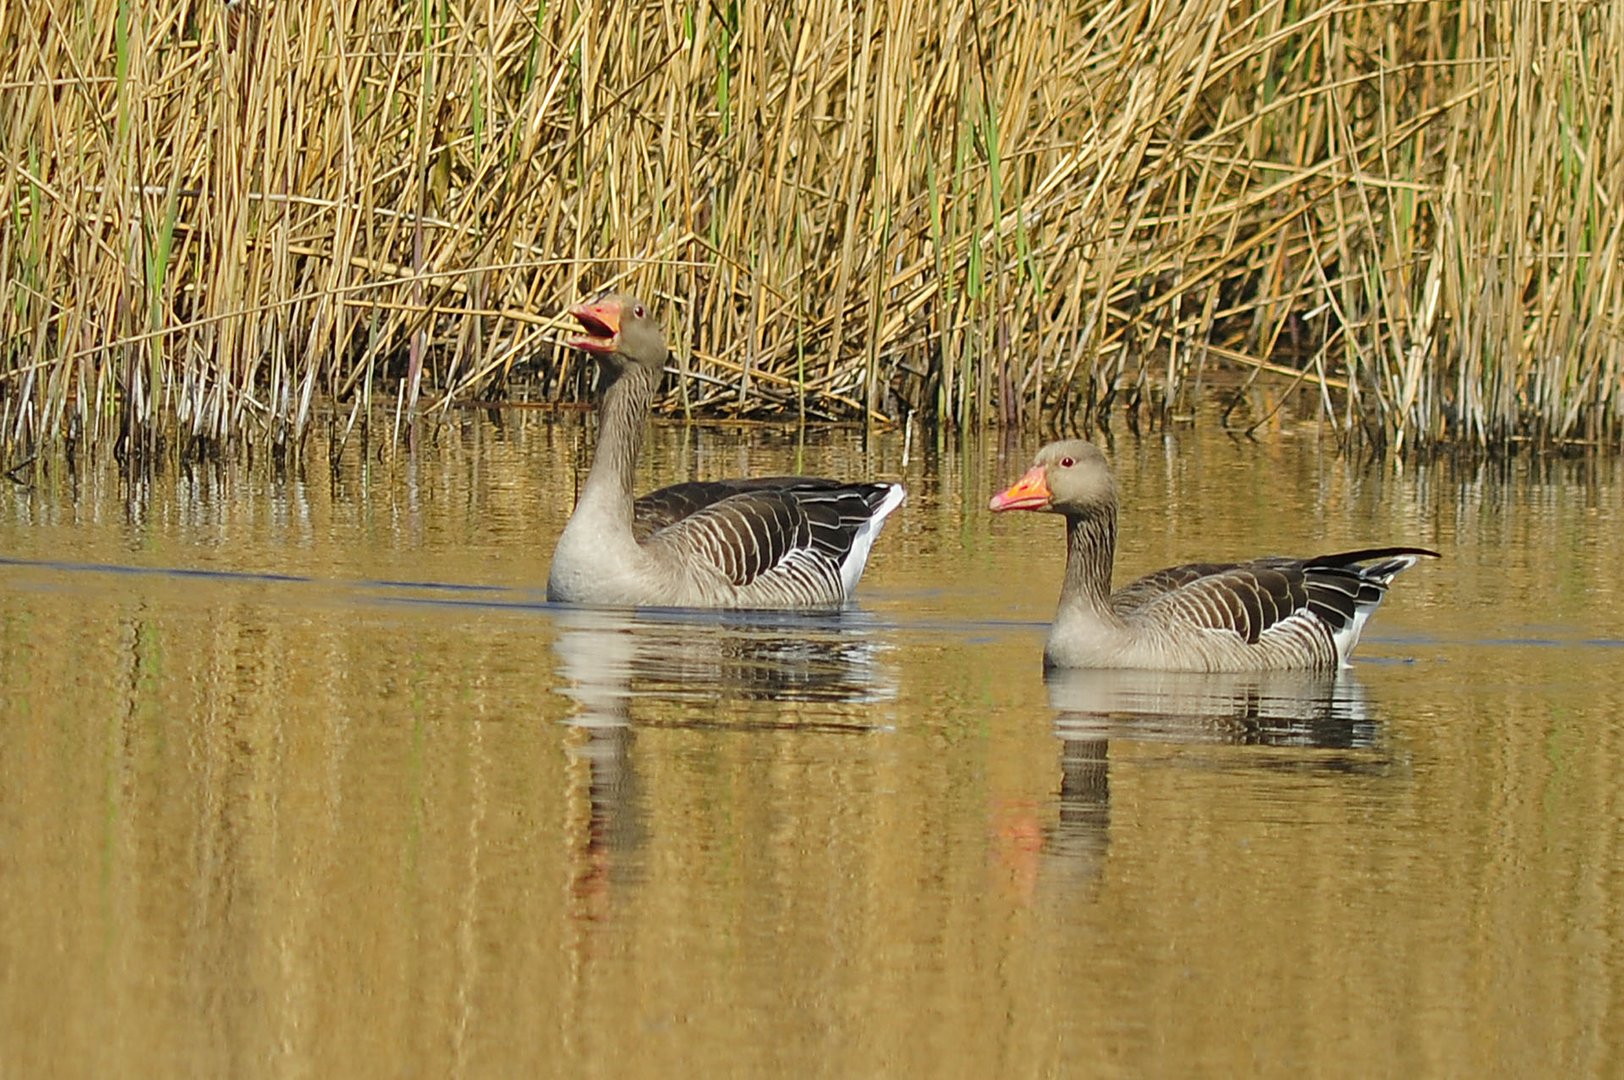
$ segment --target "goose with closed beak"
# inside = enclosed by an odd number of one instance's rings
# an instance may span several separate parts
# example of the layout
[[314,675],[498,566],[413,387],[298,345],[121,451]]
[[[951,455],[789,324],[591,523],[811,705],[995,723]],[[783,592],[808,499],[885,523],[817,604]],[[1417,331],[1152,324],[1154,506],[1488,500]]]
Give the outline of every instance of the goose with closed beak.
[[609,294],[569,310],[584,330],[568,342],[598,360],[602,374],[599,442],[575,508],[558,541],[548,577],[549,600],[595,605],[810,610],[839,608],[850,600],[884,521],[906,498],[902,485],[884,482],[852,483],[798,476],[679,483],[633,499],[634,470],[649,412],[669,353],[662,328],[642,301],[627,295]]
[[1393,578],[1423,556],[1438,557],[1435,551],[1413,547],[1391,547],[1343,552],[1304,559],[1268,556],[1244,562],[1188,564],[1156,571],[1111,591],[1118,504],[1116,484],[1103,452],[1087,441],[1071,440],[1045,445],[1023,477],[991,500],[992,511],[1032,510],[1060,514],[1066,521],[1068,555],[1059,606],[1045,646],[1045,668],[1118,668],[1172,671],[1240,672],[1282,670],[1333,671],[1346,663],[1368,619],[1382,601]]

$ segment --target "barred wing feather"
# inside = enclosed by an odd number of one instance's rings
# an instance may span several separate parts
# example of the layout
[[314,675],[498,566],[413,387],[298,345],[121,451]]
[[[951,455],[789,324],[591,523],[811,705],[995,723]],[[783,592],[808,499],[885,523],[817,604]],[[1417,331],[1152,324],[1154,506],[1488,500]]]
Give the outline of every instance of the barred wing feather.
[[644,542],[711,564],[730,584],[740,587],[772,581],[796,596],[847,592],[861,570],[860,562],[848,579],[847,565],[856,550],[866,562],[867,546],[880,521],[901,499],[901,488],[885,483],[850,484],[814,478],[788,477],[684,483],[653,492],[636,502],[634,528]]
[[1367,616],[1381,603],[1392,577],[1431,551],[1409,548],[1382,548],[1337,553],[1303,560],[1274,556],[1236,564],[1193,564],[1158,571],[1132,583],[1112,596],[1113,607],[1125,616],[1184,623],[1202,629],[1232,631],[1252,645],[1266,632],[1295,617],[1313,616],[1331,638],[1340,639],[1351,632],[1355,640]]
[[[1262,559],[1240,564],[1195,564],[1153,574],[1169,587],[1157,595],[1151,595],[1147,586],[1138,590],[1144,594],[1131,616],[1173,624],[1184,624],[1198,629],[1233,631],[1249,644],[1255,644],[1263,633],[1309,606],[1308,590],[1301,563],[1287,559]],[[1136,581],[1129,589],[1142,586]]]

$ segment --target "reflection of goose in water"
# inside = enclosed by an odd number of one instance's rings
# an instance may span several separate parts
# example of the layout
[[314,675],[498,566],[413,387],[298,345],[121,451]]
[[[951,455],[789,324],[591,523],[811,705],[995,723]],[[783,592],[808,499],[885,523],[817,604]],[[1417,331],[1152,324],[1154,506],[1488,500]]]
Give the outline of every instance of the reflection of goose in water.
[[825,616],[724,613],[700,611],[639,611],[563,607],[555,610],[558,691],[576,703],[569,723],[581,731],[569,748],[576,767],[570,827],[576,913],[586,923],[608,918],[613,879],[637,871],[624,860],[642,845],[647,826],[635,749],[640,727],[720,727],[735,731],[767,729],[827,732],[867,732],[884,723],[873,706],[896,697],[892,672],[881,660],[883,649],[860,612]]
[[1376,739],[1361,684],[1349,673],[1290,671],[1211,674],[1157,671],[1056,669],[1046,676],[1057,734],[1064,738],[1120,737],[1144,741],[1244,745],[1293,746],[1327,749],[1370,748]]
[[[825,616],[693,611],[682,612],[559,608],[555,615],[561,693],[575,700],[579,709],[570,722],[584,726],[623,725],[634,718],[633,701],[647,701],[646,715],[635,719],[664,726],[709,726],[719,724],[715,704],[766,700],[778,704],[817,703],[819,710],[774,709],[768,726],[866,730],[876,726],[868,706],[896,696],[891,672],[879,661],[884,649],[857,612]],[[739,726],[759,726],[762,720],[743,719]],[[802,711],[810,715],[804,724],[796,721]]]
[[1377,725],[1369,713],[1364,689],[1352,673],[1262,672],[1226,674],[1077,669],[1049,671],[1047,679],[1055,733],[1061,741],[1058,821],[1046,847],[1049,860],[1065,877],[1098,880],[1110,842],[1110,742],[1151,742],[1199,747],[1268,747],[1276,749],[1240,759],[1227,755],[1225,765],[1244,763],[1260,769],[1285,768],[1347,773],[1384,766]]

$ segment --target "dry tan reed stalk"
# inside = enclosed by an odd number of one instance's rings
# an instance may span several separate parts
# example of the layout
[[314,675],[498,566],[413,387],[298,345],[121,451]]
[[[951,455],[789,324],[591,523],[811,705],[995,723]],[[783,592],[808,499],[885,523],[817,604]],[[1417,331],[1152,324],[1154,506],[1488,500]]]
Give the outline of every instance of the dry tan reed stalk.
[[1222,370],[1294,381],[1342,432],[1402,449],[1441,442],[1618,441],[1624,415],[1620,262],[1624,183],[1624,9],[1570,0],[1538,4],[1102,2],[726,5],[392,7],[356,0],[314,7],[245,0],[225,6],[47,2],[0,7],[0,191],[7,215],[0,246],[7,301],[0,313],[0,464],[53,437],[149,453],[162,445],[214,447],[246,436],[296,444],[324,406],[347,427],[384,406],[412,412],[529,389],[554,399],[587,392],[580,363],[545,330],[570,301],[610,284],[635,288],[661,301],[676,343],[666,407],[698,414],[935,420],[951,425],[1095,421],[1123,406],[1183,417]]

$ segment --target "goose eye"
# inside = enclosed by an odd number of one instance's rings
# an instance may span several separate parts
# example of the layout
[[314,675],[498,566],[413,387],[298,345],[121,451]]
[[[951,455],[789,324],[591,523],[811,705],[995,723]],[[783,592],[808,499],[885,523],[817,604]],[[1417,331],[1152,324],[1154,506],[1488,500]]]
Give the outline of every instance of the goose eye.
[[1062,468],[1072,468],[1075,464],[1075,459],[1069,456],[1061,458],[1060,464]]
[[636,318],[643,318],[645,315],[644,305],[638,304],[633,307],[633,316]]

